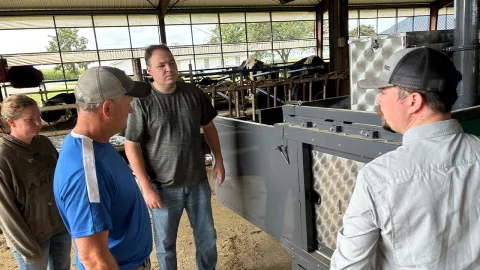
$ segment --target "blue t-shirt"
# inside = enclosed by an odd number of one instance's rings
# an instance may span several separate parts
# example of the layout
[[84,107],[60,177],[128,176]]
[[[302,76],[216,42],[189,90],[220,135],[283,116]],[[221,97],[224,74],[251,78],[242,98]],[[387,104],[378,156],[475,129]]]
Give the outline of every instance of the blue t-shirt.
[[[57,206],[67,229],[73,238],[84,237],[109,230],[108,243],[110,251],[117,261],[120,269],[132,269],[141,265],[149,256],[152,250],[152,234],[149,213],[141,193],[130,168],[117,151],[111,144],[100,143],[81,135],[77,135],[72,131],[63,141],[54,177],[54,193]],[[79,269],[85,269],[78,259],[78,253],[76,253],[76,264]]]

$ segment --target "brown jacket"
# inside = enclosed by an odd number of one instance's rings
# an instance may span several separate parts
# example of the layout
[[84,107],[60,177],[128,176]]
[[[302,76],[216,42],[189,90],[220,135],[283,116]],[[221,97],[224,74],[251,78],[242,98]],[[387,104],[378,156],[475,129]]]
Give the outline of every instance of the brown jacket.
[[7,134],[0,134],[0,227],[10,246],[19,252],[28,264],[43,259],[43,253],[39,243],[48,239],[65,229],[54,199],[53,188],[53,179],[58,153],[49,139],[43,136],[36,136],[30,145],[26,144],[19,140]]

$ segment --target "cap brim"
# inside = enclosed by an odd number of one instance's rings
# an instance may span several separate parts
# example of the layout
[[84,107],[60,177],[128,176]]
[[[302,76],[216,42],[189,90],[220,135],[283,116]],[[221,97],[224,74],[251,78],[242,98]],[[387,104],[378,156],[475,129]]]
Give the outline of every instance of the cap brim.
[[379,77],[376,77],[372,78],[361,80],[357,82],[358,87],[366,89],[379,89],[387,87],[393,86],[393,84],[391,84],[387,81],[382,79]]
[[124,95],[126,95],[138,98],[143,98],[148,96],[151,92],[151,87],[150,83],[134,81],[134,85],[133,85],[132,89],[127,90],[127,93]]

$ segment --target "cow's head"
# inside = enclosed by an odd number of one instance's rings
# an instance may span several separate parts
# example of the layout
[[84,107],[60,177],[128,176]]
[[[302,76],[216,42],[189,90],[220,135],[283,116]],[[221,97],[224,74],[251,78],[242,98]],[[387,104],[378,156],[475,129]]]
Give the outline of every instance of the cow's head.
[[329,66],[325,61],[324,63],[323,59],[318,56],[314,55],[307,57],[300,60],[294,63],[294,65],[297,64],[308,64],[315,68],[302,72],[302,74],[311,74],[315,73],[326,74],[329,72]]

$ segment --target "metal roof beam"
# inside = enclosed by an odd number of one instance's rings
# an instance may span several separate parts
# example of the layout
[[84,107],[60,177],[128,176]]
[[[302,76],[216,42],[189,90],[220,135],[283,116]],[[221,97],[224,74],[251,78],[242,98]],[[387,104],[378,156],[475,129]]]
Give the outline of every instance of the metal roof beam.
[[194,13],[225,13],[248,12],[264,12],[287,11],[315,11],[315,6],[256,6],[254,7],[244,6],[242,7],[207,7],[209,8],[201,7],[193,7],[171,8],[168,10],[168,14]]
[[162,17],[160,18],[164,18],[167,12],[170,2],[170,0],[159,0],[158,8],[160,12],[159,15]]
[[67,15],[114,15],[137,14],[158,14],[158,10],[151,8],[153,9],[115,9],[93,10],[14,10],[0,11],[0,17],[5,16],[44,16]]
[[435,30],[437,29],[438,15],[438,11],[442,8],[454,2],[452,1],[454,0],[436,0],[436,1],[431,3],[430,6],[430,30]]
[[429,5],[434,6],[434,5],[436,6],[440,9],[445,7],[450,4],[453,4],[453,0],[437,0],[433,2]]

